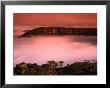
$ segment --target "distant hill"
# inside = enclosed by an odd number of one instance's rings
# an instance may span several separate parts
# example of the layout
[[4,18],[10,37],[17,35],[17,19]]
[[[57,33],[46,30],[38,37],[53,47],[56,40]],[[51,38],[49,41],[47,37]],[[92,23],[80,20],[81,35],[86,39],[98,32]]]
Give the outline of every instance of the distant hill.
[[79,35],[92,36],[97,36],[97,28],[77,28],[67,27],[69,28],[65,27],[39,27],[35,28],[31,30],[26,30],[25,33],[18,37],[29,37],[37,35]]

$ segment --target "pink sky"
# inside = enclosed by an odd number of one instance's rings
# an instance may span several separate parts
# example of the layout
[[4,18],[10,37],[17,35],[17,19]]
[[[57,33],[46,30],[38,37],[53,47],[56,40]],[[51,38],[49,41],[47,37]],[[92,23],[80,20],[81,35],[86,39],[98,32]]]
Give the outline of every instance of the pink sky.
[[32,26],[30,25],[39,26],[85,26],[96,27],[97,25],[97,14],[95,13],[42,13],[44,14],[40,13],[15,13],[14,16],[14,25],[26,25],[30,26],[28,25]]

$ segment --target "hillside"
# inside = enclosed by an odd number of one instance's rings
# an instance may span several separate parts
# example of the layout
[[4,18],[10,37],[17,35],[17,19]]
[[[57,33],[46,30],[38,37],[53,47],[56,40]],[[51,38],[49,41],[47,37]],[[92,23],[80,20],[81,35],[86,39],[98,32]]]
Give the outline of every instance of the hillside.
[[40,27],[36,28],[33,28],[35,29],[25,31],[25,33],[18,37],[29,37],[37,35],[78,35],[91,36],[96,36],[97,34],[97,28],[76,28],[68,27],[70,28],[64,27]]

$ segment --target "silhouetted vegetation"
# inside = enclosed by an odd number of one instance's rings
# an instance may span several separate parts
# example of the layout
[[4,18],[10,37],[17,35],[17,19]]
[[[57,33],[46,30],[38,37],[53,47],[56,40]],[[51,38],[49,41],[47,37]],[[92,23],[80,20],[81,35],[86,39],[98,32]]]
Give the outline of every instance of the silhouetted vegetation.
[[53,61],[47,61],[47,62],[46,64],[38,65],[35,63],[34,64],[22,62],[22,63],[16,65],[16,67],[14,67],[14,75],[96,75],[97,73],[97,62],[95,60],[89,61],[85,60],[82,62],[76,62],[72,64],[68,64],[65,66],[63,66],[64,62],[62,61],[60,61],[56,62],[52,60]]

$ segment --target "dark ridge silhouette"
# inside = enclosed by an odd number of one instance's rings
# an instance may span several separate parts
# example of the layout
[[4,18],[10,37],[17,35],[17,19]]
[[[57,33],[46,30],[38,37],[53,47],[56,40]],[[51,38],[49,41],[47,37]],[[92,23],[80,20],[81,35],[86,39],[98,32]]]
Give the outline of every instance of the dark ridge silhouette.
[[29,63],[22,62],[22,63],[16,65],[16,67],[14,67],[14,75],[97,75],[97,63],[94,59],[93,61],[88,61],[86,60],[82,62],[76,62],[72,64],[68,64],[65,66],[63,66],[64,61],[63,63],[63,61],[58,61],[56,62],[52,60],[51,61],[47,61],[47,63],[45,64],[39,65],[36,63],[33,64]]
[[70,28],[64,27],[40,27],[36,28],[33,28],[35,29],[25,31],[25,33],[18,37],[30,37],[36,35],[79,35],[92,36],[97,36],[97,28],[78,28],[68,27]]

